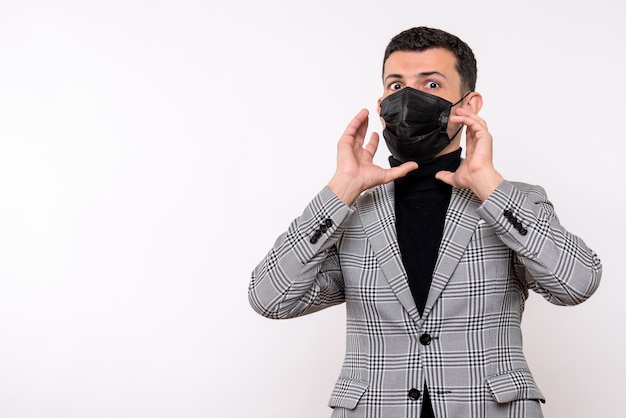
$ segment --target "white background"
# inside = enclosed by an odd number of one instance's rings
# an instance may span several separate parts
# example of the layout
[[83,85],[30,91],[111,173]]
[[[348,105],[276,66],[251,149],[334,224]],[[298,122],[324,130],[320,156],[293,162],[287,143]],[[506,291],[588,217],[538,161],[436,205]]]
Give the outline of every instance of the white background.
[[[374,107],[383,90],[380,79],[383,50],[393,34],[420,24],[455,32],[473,48],[479,63],[478,90],[484,95],[483,115],[494,137],[495,166],[509,179],[544,185],[564,225],[585,240],[601,257],[605,271],[599,292],[583,305],[565,308],[552,306],[533,293],[528,301],[524,324],[526,354],[546,398],[545,417],[623,417],[625,317],[623,173],[625,96],[624,67],[626,31],[619,1],[378,1],[202,1],[198,0],[0,1],[0,418],[166,417],[329,417],[326,404],[343,358],[345,313],[342,306],[290,321],[270,321],[255,314],[247,303],[247,287],[251,272],[278,235],[326,183],[334,171],[336,142],[349,120],[363,107],[371,109],[371,130],[380,130]],[[376,160],[386,165],[387,151],[382,144]]]

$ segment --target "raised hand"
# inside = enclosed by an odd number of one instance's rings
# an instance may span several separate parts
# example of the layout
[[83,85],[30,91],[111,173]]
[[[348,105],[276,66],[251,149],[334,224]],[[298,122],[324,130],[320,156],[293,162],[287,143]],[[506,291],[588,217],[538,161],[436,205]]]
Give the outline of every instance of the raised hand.
[[337,165],[336,172],[328,184],[329,188],[346,204],[351,205],[363,191],[375,186],[389,182],[404,176],[409,172],[417,168],[417,162],[408,162],[399,166],[385,169],[373,163],[373,158],[379,143],[379,137],[378,133],[372,133],[367,144],[363,147],[368,125],[368,109],[362,109],[349,124],[338,142]]
[[441,171],[436,174],[436,178],[458,188],[469,188],[483,201],[490,195],[503,180],[503,178],[493,165],[492,150],[493,137],[489,132],[485,121],[472,112],[469,107],[459,107],[449,119],[450,123],[462,124],[466,126],[466,155],[461,165],[455,172]]

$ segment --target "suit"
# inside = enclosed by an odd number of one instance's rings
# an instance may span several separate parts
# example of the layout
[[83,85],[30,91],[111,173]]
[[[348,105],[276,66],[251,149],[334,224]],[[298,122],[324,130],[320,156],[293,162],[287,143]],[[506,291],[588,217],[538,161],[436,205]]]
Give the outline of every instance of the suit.
[[529,288],[557,305],[573,305],[585,301],[598,287],[601,275],[601,264],[596,254],[579,238],[566,231],[559,222],[542,187],[504,181],[483,203],[468,189],[453,189],[445,220],[443,235],[424,312],[419,314],[409,287],[399,251],[395,226],[393,182],[376,187],[362,194],[352,206],[345,205],[328,188],[324,188],[276,241],[273,248],[253,271],[249,289],[249,302],[258,313],[273,319],[292,318],[345,302],[347,319],[345,360],[329,402],[334,417],[404,418],[420,416],[423,386],[427,384],[435,416],[439,418],[542,417],[540,402],[545,401],[530,372],[522,350],[521,319]]

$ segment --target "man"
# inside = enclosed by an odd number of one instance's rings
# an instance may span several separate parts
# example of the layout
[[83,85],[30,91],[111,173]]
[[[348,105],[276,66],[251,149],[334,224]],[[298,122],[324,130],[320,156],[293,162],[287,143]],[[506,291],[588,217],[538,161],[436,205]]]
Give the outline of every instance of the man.
[[[421,26],[397,34],[389,43],[383,61],[384,92],[378,103],[385,141],[392,154],[388,170],[372,164],[379,138],[375,132],[365,144],[368,116],[366,109],[358,113],[339,140],[336,172],[253,271],[249,292],[250,303],[257,312],[269,318],[289,318],[307,314],[345,301],[347,310],[346,357],[329,403],[335,417],[452,417],[542,417],[540,404],[545,399],[533,379],[522,352],[521,319],[529,288],[556,305],[580,304],[595,292],[601,277],[601,263],[594,252],[561,226],[542,187],[505,180],[492,164],[492,138],[484,121],[478,115],[483,97],[475,91],[476,61],[470,48],[453,34]],[[466,156],[461,159],[461,128],[466,127]]]

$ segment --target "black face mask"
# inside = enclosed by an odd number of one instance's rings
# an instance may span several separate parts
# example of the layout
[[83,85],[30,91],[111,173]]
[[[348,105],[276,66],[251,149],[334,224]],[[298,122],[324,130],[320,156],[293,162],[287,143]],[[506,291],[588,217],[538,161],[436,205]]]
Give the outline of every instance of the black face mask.
[[401,90],[386,97],[380,104],[380,116],[385,122],[383,133],[386,143],[393,157],[401,162],[412,161],[423,162],[432,158],[445,148],[460,131],[462,125],[451,139],[447,134],[447,125],[452,107],[461,102],[469,93],[464,96],[457,102],[453,103],[441,98],[406,86]]

